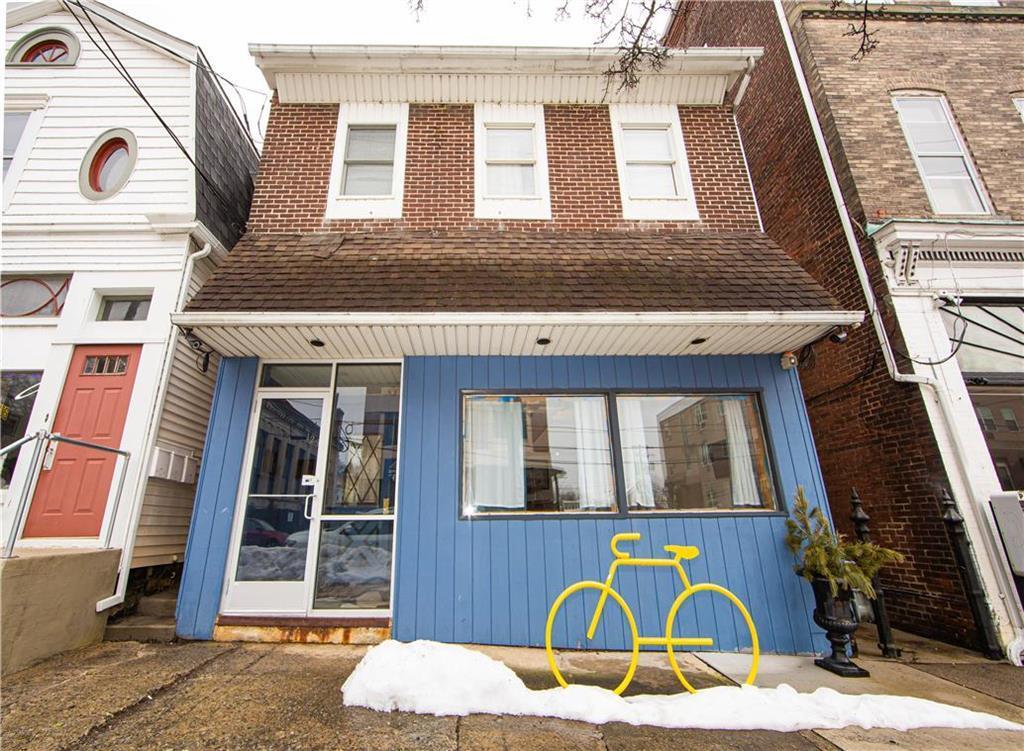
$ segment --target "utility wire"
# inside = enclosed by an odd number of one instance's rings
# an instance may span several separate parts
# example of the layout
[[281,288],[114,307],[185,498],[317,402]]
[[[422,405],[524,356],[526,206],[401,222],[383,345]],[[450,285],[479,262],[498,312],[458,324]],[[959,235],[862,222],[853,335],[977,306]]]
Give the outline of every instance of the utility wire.
[[[233,214],[238,212],[228,200],[213,181],[200,167],[177,135],[144,94],[93,20],[88,10],[84,6],[75,3],[81,8],[90,24],[110,52],[109,56],[85,26],[80,18],[70,7],[67,0],[61,0],[64,7],[74,18],[92,43],[143,101],[160,123],[179,149],[192,165],[200,176],[207,184],[221,203],[223,207]],[[236,232],[245,229],[232,219],[228,219]]]
[[[221,74],[207,64],[203,64],[184,55],[179,52],[133,30],[126,27],[115,20],[92,8],[92,13],[118,29],[132,36],[160,49],[173,56],[199,69],[207,72],[228,84],[235,90],[243,110],[243,117],[245,121],[247,137],[254,149],[259,150],[252,137],[251,128],[248,123],[247,110],[244,99],[241,94],[241,90],[261,95],[265,99],[261,108],[261,115],[266,103],[269,99],[268,92],[237,84]],[[78,0],[65,0],[85,11],[85,6]],[[264,136],[258,119],[256,127],[262,141]],[[204,59],[201,49],[197,47]],[[237,119],[239,113],[235,112]]]

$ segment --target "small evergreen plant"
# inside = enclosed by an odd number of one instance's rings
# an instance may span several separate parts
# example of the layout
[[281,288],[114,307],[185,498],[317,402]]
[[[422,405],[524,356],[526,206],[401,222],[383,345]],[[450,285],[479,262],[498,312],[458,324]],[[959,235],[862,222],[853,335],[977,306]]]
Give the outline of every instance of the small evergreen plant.
[[884,566],[904,561],[903,555],[897,551],[861,541],[848,542],[842,534],[835,534],[820,507],[810,510],[804,490],[801,486],[797,488],[792,518],[787,519],[787,546],[798,559],[795,571],[809,581],[818,578],[826,579],[829,583],[832,596],[836,598],[841,588],[858,589],[871,599],[877,596],[871,581]]

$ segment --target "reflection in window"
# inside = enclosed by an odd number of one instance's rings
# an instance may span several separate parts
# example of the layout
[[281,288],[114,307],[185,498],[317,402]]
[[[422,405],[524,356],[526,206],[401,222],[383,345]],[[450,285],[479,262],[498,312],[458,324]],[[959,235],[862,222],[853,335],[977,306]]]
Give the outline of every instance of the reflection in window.
[[1020,425],[1024,420],[1024,388],[1009,386],[999,387],[967,386],[983,429],[983,434],[1003,490],[1024,490],[1024,435],[1020,431]]
[[394,521],[368,518],[364,520],[339,520],[322,522],[318,551],[314,600],[314,609],[361,609],[378,610],[389,608],[393,528]]
[[99,314],[99,321],[143,321],[147,319],[151,301],[151,296],[126,296],[122,297],[104,297],[101,302]]
[[962,372],[976,374],[994,374],[998,373],[1019,374],[1024,370],[1024,305],[965,304],[960,306],[948,305],[940,310],[949,335],[956,342],[962,339],[956,357]]
[[338,365],[331,433],[331,444],[328,459],[328,479],[324,502],[324,514],[394,514],[400,396],[401,366],[396,364],[366,365]]
[[[25,436],[28,422],[42,376],[42,372],[21,372],[5,371],[0,374],[0,446],[5,447]],[[20,448],[0,458],[0,488],[7,489],[11,480]]]
[[603,395],[498,395],[470,394],[464,396],[463,455],[463,512],[467,514],[486,512],[579,512],[612,511],[616,507],[607,402]]
[[262,369],[260,387],[301,388],[310,388],[329,387],[331,383],[332,369],[331,364],[266,364]]
[[265,398],[262,402],[253,450],[252,469],[244,517],[236,577],[237,581],[301,581],[304,577],[309,530],[305,506],[306,496],[312,489],[302,484],[303,475],[315,475],[324,400],[317,398]]
[[[775,508],[775,501],[765,440],[755,397],[751,395],[636,395],[616,397],[627,504],[630,509],[638,511],[698,509]],[[711,402],[718,402],[721,408],[707,408]]]

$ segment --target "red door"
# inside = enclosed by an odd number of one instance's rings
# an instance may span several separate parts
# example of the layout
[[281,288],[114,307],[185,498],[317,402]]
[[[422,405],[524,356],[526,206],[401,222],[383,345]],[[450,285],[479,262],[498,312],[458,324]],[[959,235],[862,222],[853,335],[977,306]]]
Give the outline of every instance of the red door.
[[[54,422],[52,432],[68,437],[119,449],[141,351],[141,345],[86,345],[75,348]],[[99,535],[118,455],[64,443],[55,443],[56,451],[48,469],[42,468],[23,533],[23,537],[95,537]]]

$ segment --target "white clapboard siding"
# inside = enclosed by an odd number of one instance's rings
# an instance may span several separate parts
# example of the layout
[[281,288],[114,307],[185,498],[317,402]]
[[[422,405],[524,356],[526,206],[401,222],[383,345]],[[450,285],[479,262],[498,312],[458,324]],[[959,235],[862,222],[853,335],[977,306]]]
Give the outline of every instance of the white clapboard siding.
[[33,229],[30,233],[5,232],[3,240],[3,265],[5,274],[93,271],[180,271],[186,255],[183,235],[160,235],[141,224],[138,229],[132,231],[54,232]]
[[131,568],[171,563],[182,560],[189,529],[195,490],[195,486],[149,477],[146,487],[144,502],[140,518],[131,564]]
[[[143,222],[145,214],[192,214],[194,202],[194,173],[192,167],[153,114],[82,31],[69,13],[54,13],[7,29],[5,52],[25,34],[40,27],[58,26],[76,35],[81,44],[81,54],[75,67],[9,67],[5,68],[6,95],[48,94],[49,101],[5,217],[6,223],[79,221]],[[103,26],[104,35],[146,95],[191,153],[195,153],[191,66],[114,29]],[[133,132],[138,142],[138,158],[128,183],[116,196],[100,201],[90,201],[79,193],[78,178],[83,156],[98,135],[111,128],[125,128]]]

